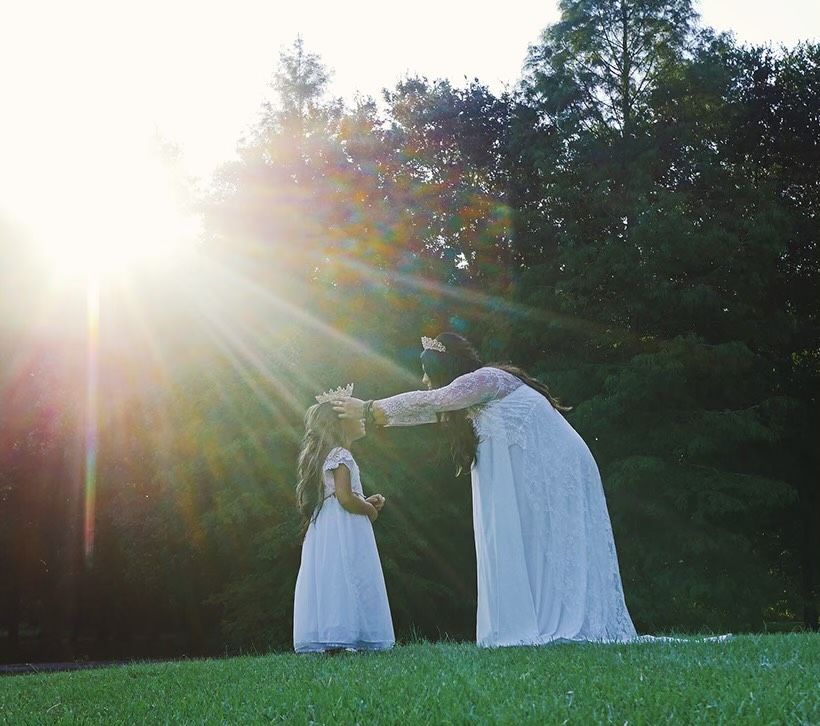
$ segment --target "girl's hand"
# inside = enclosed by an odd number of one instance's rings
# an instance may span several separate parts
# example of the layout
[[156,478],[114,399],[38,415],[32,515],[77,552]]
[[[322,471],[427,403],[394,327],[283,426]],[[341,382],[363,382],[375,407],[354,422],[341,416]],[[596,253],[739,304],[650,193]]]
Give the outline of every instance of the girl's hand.
[[380,494],[375,494],[366,498],[366,501],[373,505],[375,509],[379,512],[381,511],[383,507],[386,500],[384,496]]
[[333,401],[333,408],[340,419],[353,419],[355,420],[362,419],[364,414],[364,401],[357,398],[350,397]]
[[372,523],[375,522],[379,515],[379,510],[375,508],[376,507],[371,505],[370,510],[367,515]]

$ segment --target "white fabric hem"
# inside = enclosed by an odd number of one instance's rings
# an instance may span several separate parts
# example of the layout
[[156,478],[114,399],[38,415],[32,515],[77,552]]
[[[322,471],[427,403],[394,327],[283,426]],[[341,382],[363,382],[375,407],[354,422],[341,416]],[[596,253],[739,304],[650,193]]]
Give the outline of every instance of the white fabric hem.
[[530,640],[498,642],[482,641],[476,643],[480,648],[524,647],[537,647],[556,644],[581,643],[604,645],[618,645],[642,643],[678,643],[701,642],[725,642],[733,638],[732,632],[714,636],[700,636],[686,637],[639,635],[633,637],[617,638],[602,638],[596,639],[585,637],[543,637]]
[[295,644],[294,649],[295,653],[321,653],[328,650],[341,649],[356,651],[383,651],[392,649],[395,645],[395,641],[348,641],[344,642],[312,643],[303,643]]

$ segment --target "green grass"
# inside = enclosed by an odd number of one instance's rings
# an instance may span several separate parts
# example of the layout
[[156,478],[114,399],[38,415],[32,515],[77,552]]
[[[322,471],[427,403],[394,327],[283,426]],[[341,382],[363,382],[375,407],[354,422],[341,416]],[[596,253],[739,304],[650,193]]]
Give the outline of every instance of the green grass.
[[12,724],[41,723],[387,723],[391,724],[464,723],[631,723],[820,724],[820,636],[809,634],[737,636],[728,642],[644,643],[625,645],[565,644],[539,648],[478,649],[468,644],[412,644],[382,654],[329,656],[280,654],[255,657],[148,664],[64,673],[0,678],[0,722]]

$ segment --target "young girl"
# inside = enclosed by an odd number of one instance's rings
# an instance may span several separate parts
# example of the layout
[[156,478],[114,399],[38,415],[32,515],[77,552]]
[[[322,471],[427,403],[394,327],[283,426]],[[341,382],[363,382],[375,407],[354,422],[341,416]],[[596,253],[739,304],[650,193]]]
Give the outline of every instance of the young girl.
[[295,593],[294,610],[294,650],[299,653],[318,652],[341,649],[356,650],[381,650],[391,648],[395,641],[386,589],[372,526],[386,500],[379,494],[364,498],[358,467],[348,449],[351,443],[365,435],[364,420],[339,420],[330,402],[339,395],[337,391],[315,397],[319,403],[308,408],[305,418],[305,431],[298,463],[297,504],[307,523]]

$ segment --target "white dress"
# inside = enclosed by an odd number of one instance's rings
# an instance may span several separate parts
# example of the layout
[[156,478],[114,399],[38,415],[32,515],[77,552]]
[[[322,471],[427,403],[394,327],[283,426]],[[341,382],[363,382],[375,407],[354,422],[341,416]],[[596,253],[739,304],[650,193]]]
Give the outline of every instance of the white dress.
[[293,638],[295,652],[318,652],[335,648],[362,650],[383,650],[394,646],[395,639],[384,579],[371,522],[366,515],[351,513],[344,509],[335,497],[333,470],[343,463],[350,470],[352,492],[363,498],[363,494],[358,467],[349,451],[340,447],[329,452],[323,467],[325,499],[317,517],[309,524],[303,544],[301,562],[295,589]]
[[583,440],[547,399],[515,376],[499,369],[486,367],[460,377],[444,388],[411,392],[378,401],[390,425],[410,425],[433,422],[435,413],[468,408],[479,439],[477,458],[471,472],[478,589],[476,640],[480,646],[534,645],[560,641],[620,642],[636,639],[636,632],[625,604],[614,541],[600,476],[594,458]]

